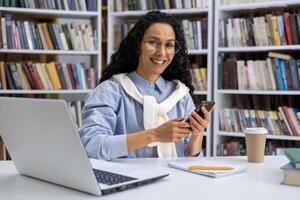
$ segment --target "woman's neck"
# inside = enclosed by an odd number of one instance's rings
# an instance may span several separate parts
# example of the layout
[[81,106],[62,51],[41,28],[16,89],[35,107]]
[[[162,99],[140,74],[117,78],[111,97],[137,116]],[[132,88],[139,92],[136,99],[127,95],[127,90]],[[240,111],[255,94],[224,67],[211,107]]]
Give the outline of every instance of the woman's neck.
[[153,83],[159,79],[159,75],[153,74],[147,74],[147,73],[142,71],[138,69],[137,68],[136,73],[139,75],[143,78],[150,82],[154,82]]

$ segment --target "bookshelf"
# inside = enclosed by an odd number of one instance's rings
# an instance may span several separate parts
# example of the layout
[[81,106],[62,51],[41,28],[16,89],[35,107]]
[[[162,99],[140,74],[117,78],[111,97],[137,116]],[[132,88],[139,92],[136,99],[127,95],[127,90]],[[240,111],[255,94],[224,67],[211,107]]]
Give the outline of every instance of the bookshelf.
[[[88,67],[94,67],[96,72],[96,81],[98,82],[101,76],[101,59],[102,61],[101,45],[98,44],[99,39],[101,39],[101,26],[98,24],[101,24],[101,1],[97,2],[96,11],[92,10],[71,10],[71,6],[68,10],[34,8],[8,7],[0,7],[1,16],[11,15],[13,19],[16,18],[16,20],[24,17],[28,21],[33,20],[31,21],[53,22],[59,24],[69,23],[87,24],[91,24],[95,31],[94,45],[95,45],[94,49],[76,49],[72,50],[50,49],[24,49],[0,48],[0,55],[8,55],[21,57],[20,55],[28,54],[29,55],[41,55],[46,56],[53,55],[53,56],[50,58],[57,62],[68,62],[72,63],[77,62],[84,63]],[[0,93],[17,93],[21,94],[32,93],[49,93],[74,94],[76,99],[76,95],[82,93],[87,93],[91,90],[87,89],[73,89],[68,91],[60,90],[62,91],[26,90],[1,90]]]
[[[35,4],[35,8],[31,7],[21,7],[21,4],[28,1],[17,1],[15,7],[4,6],[0,2],[0,9],[1,17],[10,16],[12,20],[24,22],[25,21],[36,23],[50,23],[59,25],[72,23],[78,27],[76,31],[76,38],[80,31],[84,38],[88,34],[93,33],[89,37],[91,43],[87,44],[83,38],[84,47],[80,48],[72,47],[67,50],[60,48],[48,49],[43,45],[44,48],[36,48],[30,49],[19,46],[18,48],[4,47],[2,42],[0,48],[0,61],[4,61],[4,63],[23,63],[29,61],[36,63],[47,63],[51,62],[60,63],[71,63],[74,68],[76,63],[85,63],[81,66],[84,70],[87,68],[93,68],[94,75],[93,80],[95,86],[101,78],[102,66],[102,56],[101,39],[101,21],[102,17],[101,13],[102,1],[90,0],[68,1],[68,5],[72,4],[73,8],[55,9],[54,2],[58,3],[58,1],[40,1],[39,4],[43,4],[49,6],[49,8],[38,8],[37,3],[31,2]],[[79,128],[81,124],[80,110],[82,102],[87,94],[93,89],[89,87],[78,87],[78,80],[74,73],[75,79],[75,87],[68,88],[54,89],[45,88],[39,89],[33,87],[30,89],[18,89],[4,88],[0,86],[0,96],[15,96],[53,98],[65,99],[70,106]],[[82,80],[88,84],[87,70]],[[81,4],[86,4],[87,8],[83,8]],[[91,25],[92,29],[88,31],[87,27]],[[13,1],[5,1],[9,4]],[[56,35],[56,39],[62,37]],[[52,35],[51,36],[52,42],[54,43]],[[67,74],[71,76],[69,70]],[[28,41],[28,35],[24,35],[26,36]],[[0,83],[2,81],[0,76]],[[13,40],[18,40],[14,38]]]
[[[169,0],[170,5],[166,4],[166,1],[160,1],[161,5],[153,4],[149,1],[139,0],[135,0],[133,4],[137,7],[131,8],[123,5],[124,10],[122,10],[122,5],[121,1],[108,1],[107,10],[107,25],[108,23],[107,32],[107,62],[109,62],[110,58],[114,51],[114,42],[116,41],[114,27],[117,24],[125,24],[129,22],[135,23],[133,22],[150,10],[160,10],[169,14],[177,18],[181,24],[184,19],[193,20],[198,20],[207,19],[207,38],[206,36],[207,44],[206,42],[207,48],[203,48],[199,44],[197,49],[194,47],[187,50],[191,61],[191,63],[199,63],[200,67],[204,67],[206,71],[206,76],[207,88],[200,90],[195,90],[194,95],[198,100],[212,100],[212,77],[213,71],[212,67],[213,51],[213,37],[211,37],[213,34],[213,0],[197,1],[202,5],[193,5],[192,1],[184,1],[185,5],[180,2],[180,5],[172,5]],[[211,156],[212,132],[212,124],[211,122],[206,131],[204,142],[206,151],[203,153],[208,156]]]
[[[299,59],[299,53],[300,47],[299,43],[287,44],[278,44],[274,45],[270,41],[274,40],[271,35],[272,29],[267,29],[268,45],[262,45],[255,41],[258,45],[246,45],[241,38],[232,39],[232,44],[227,40],[224,45],[224,38],[231,38],[224,31],[229,31],[222,28],[222,19],[228,23],[231,18],[234,24],[234,19],[262,17],[270,14],[277,16],[283,15],[283,12],[296,13],[300,10],[300,1],[292,0],[260,1],[255,1],[251,3],[235,3],[231,4],[226,0],[216,1],[215,7],[214,32],[214,86],[214,99],[217,103],[214,111],[213,126],[214,131],[213,138],[213,156],[219,155],[225,148],[228,154],[228,149],[236,147],[239,148],[239,143],[244,141],[244,135],[242,132],[242,127],[239,128],[240,131],[234,131],[237,126],[236,122],[240,122],[244,119],[240,113],[244,112],[247,120],[246,112],[251,113],[253,109],[257,114],[261,109],[266,114],[264,119],[269,120],[268,123],[280,122],[280,124],[284,123],[280,117],[273,117],[269,111],[278,111],[278,106],[284,106],[287,102],[293,107],[299,108],[298,104],[300,91],[289,88],[287,89],[279,89],[277,80],[276,79],[277,89],[263,88],[244,88],[237,85],[237,89],[229,88],[224,89],[224,78],[223,73],[226,66],[225,61],[230,58],[234,58],[245,61],[244,65],[249,71],[248,60],[259,61],[268,59],[268,52],[275,52],[291,55],[295,59]],[[274,142],[274,147],[281,147],[287,145],[299,145],[300,137],[298,136],[274,132],[276,133],[267,135],[267,144],[266,148]],[[243,102],[246,98],[250,99],[250,107],[241,108],[238,102]],[[233,127],[231,131],[224,127],[226,123]],[[286,27],[284,27],[284,34],[287,40]],[[269,103],[271,108],[262,109]],[[260,119],[258,113],[254,118],[254,120]],[[257,77],[257,72],[254,72],[254,76]],[[269,21],[265,21],[267,27]],[[283,37],[279,40],[283,43]],[[227,108],[233,110],[235,111],[228,111]],[[232,34],[238,35],[236,31]],[[226,1],[228,3],[221,4]],[[248,39],[250,38],[248,31]],[[249,113],[250,118],[253,118]],[[267,64],[262,66],[268,66]],[[286,66],[286,69],[290,68]]]

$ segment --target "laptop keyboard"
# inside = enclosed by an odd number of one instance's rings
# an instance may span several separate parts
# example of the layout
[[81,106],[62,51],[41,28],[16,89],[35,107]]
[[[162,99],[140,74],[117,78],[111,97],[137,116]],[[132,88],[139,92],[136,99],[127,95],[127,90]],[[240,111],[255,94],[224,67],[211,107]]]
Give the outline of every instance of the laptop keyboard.
[[94,172],[98,183],[106,184],[108,185],[112,185],[128,181],[135,180],[137,179],[135,178],[126,176],[109,172],[96,169],[93,169]]

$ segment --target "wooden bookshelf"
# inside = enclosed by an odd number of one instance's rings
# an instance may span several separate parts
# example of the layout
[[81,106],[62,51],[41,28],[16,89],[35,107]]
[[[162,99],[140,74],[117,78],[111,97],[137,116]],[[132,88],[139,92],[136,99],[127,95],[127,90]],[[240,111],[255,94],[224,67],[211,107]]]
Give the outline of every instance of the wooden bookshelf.
[[[208,18],[208,23],[207,44],[207,48],[195,49],[188,49],[189,56],[196,58],[202,58],[206,59],[207,66],[203,66],[207,68],[207,90],[203,91],[197,90],[193,94],[205,100],[212,100],[212,76],[213,72],[212,65],[212,60],[213,58],[212,53],[213,37],[211,37],[213,34],[213,0],[207,0],[208,4],[207,7],[201,7],[184,9],[184,8],[179,9],[177,8],[161,9],[155,8],[167,13],[177,18],[181,21],[184,19],[199,19]],[[107,44],[107,62],[109,62],[110,58],[114,51],[114,40],[115,42],[114,33],[114,24],[125,23],[130,19],[136,20],[150,10],[139,10],[115,11],[113,3],[117,1],[108,1],[107,9],[108,11],[107,18],[108,16],[108,25],[107,29],[108,33]],[[212,127],[211,122],[205,134],[205,142],[206,150],[205,154],[209,156],[211,155],[211,142]],[[141,2],[140,0],[136,1]]]
[[[267,97],[276,97],[289,98],[293,100],[299,99],[300,91],[298,90],[267,90],[223,89],[219,81],[224,79],[222,72],[224,65],[221,65],[225,62],[219,62],[225,57],[236,57],[242,60],[263,60],[267,59],[267,55],[269,51],[295,55],[295,59],[300,59],[296,55],[300,50],[300,44],[286,45],[255,46],[235,47],[220,46],[220,42],[222,39],[220,36],[221,29],[220,21],[225,19],[234,18],[241,18],[261,16],[271,13],[277,15],[285,11],[289,11],[300,10],[300,5],[299,1],[293,0],[281,0],[239,4],[227,5],[219,5],[223,0],[218,0],[215,5],[214,34],[214,89],[214,99],[216,103],[213,122],[214,123],[213,146],[213,155],[216,156],[218,151],[218,145],[225,142],[238,140],[243,142],[245,135],[241,132],[237,132],[225,131],[221,129],[220,115],[222,108],[235,108],[233,101],[234,98],[240,98],[247,95],[254,95],[258,97],[266,96]],[[300,136],[282,135],[275,135],[267,134],[267,142],[275,141],[276,142],[286,141],[295,142],[300,141]],[[252,106],[247,109],[254,109]],[[262,101],[260,105],[264,105]]]

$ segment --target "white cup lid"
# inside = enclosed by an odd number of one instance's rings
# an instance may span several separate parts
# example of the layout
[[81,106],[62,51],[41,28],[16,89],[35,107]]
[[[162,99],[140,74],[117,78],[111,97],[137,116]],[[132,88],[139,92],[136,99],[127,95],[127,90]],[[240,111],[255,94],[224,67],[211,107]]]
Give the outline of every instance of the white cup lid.
[[265,128],[261,127],[256,127],[258,128],[246,128],[244,131],[245,134],[267,134],[268,132]]

